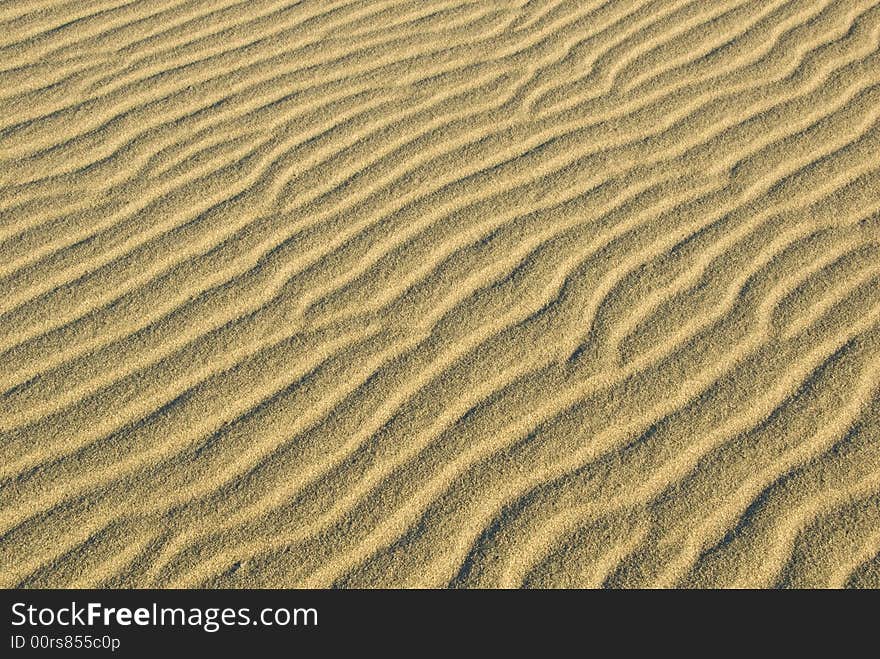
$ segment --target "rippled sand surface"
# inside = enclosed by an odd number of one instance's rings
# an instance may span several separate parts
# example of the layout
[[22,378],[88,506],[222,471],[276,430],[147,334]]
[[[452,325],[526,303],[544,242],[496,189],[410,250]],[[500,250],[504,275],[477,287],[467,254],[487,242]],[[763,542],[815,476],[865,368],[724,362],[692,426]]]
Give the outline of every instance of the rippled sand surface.
[[0,13],[0,585],[43,587],[443,586],[880,587],[880,1],[849,0],[4,0]]

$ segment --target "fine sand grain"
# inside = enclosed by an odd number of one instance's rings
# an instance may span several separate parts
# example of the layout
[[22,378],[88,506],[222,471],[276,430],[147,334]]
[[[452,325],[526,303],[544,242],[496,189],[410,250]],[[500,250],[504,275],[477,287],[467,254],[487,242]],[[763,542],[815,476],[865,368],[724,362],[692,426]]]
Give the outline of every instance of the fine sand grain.
[[0,586],[185,587],[449,586],[880,587],[880,0],[2,0],[0,4]]

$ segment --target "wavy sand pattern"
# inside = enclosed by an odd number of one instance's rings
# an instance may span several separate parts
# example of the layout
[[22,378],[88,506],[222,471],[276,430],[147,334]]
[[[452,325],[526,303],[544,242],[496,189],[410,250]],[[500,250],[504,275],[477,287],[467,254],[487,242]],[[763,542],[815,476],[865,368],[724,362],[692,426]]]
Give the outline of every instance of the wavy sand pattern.
[[880,1],[860,0],[4,0],[0,10],[0,585],[37,587],[450,586],[880,587]]

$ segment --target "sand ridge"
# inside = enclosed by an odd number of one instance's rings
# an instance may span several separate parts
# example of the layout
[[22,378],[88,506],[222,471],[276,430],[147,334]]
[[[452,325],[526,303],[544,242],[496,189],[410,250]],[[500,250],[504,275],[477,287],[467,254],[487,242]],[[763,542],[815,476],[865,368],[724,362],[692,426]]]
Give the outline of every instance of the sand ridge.
[[571,587],[880,587],[880,3],[870,0],[0,0],[0,585],[7,587]]

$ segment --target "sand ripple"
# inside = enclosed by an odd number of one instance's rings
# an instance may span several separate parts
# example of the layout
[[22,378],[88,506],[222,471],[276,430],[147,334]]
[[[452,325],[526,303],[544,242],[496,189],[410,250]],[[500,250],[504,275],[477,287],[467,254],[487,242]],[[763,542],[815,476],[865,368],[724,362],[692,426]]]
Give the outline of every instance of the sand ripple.
[[33,0],[0,0],[0,586],[44,586],[880,587],[880,3],[875,0]]

